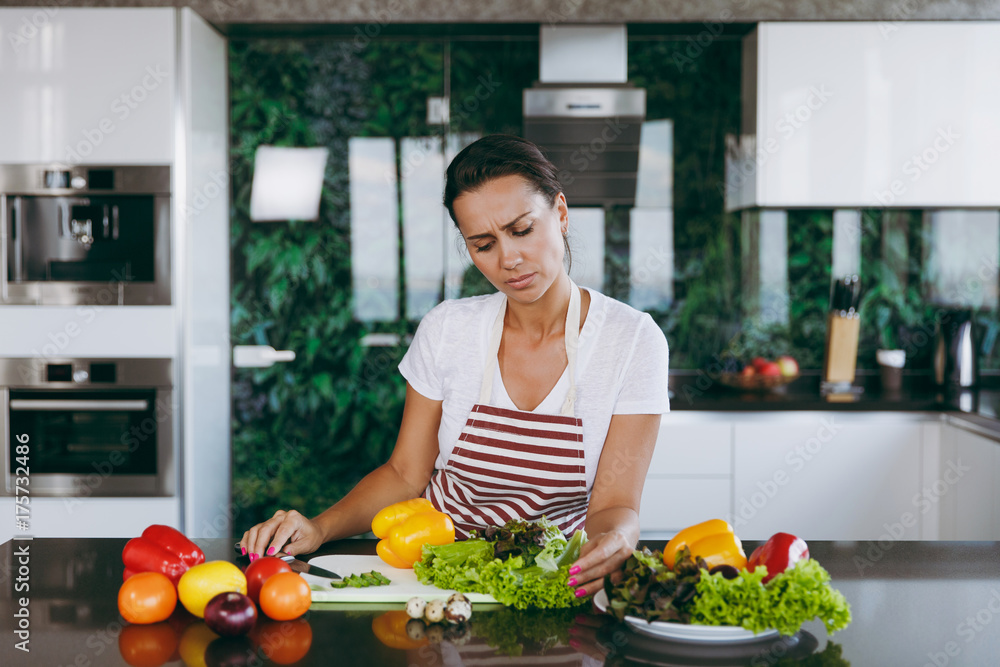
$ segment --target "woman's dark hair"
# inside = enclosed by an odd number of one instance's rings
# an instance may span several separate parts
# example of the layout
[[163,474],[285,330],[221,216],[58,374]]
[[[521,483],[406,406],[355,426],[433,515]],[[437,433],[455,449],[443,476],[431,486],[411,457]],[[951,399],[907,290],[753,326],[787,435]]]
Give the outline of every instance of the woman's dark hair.
[[557,176],[558,170],[532,142],[512,135],[494,134],[484,137],[467,146],[454,158],[448,168],[444,193],[444,203],[454,223],[458,226],[453,206],[455,199],[466,192],[475,191],[492,180],[511,175],[518,175],[527,180],[534,190],[545,197],[551,207],[562,189]]

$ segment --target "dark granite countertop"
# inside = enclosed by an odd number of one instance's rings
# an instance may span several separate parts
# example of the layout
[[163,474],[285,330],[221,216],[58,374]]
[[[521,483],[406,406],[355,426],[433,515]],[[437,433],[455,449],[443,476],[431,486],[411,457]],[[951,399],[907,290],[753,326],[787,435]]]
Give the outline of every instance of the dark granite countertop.
[[[809,623],[793,642],[764,642],[740,649],[672,644],[644,638],[585,607],[575,612],[520,612],[493,607],[477,607],[468,636],[409,650],[387,646],[375,636],[371,623],[382,614],[402,605],[343,605],[313,609],[301,620],[282,623],[269,622],[256,637],[258,644],[245,640],[215,640],[201,622],[179,612],[168,622],[152,626],[127,626],[118,617],[116,598],[122,571],[120,555],[125,539],[103,539],[39,539],[6,543],[0,550],[3,610],[0,663],[6,666],[178,665],[393,665],[530,664],[591,665],[667,664],[672,665],[793,665],[812,655],[804,664],[843,665],[992,665],[1000,652],[1000,544],[932,542],[813,542],[810,553],[830,571],[835,585],[852,604],[854,623],[829,641],[820,622]],[[17,620],[13,615],[20,597],[28,597],[30,654],[15,650]],[[374,553],[374,540],[346,540],[325,545],[318,553]],[[231,539],[198,540],[209,559],[234,560]],[[20,562],[13,552],[27,544],[30,591],[15,592]],[[273,660],[260,658],[266,645]],[[662,541],[648,544],[662,549]]]

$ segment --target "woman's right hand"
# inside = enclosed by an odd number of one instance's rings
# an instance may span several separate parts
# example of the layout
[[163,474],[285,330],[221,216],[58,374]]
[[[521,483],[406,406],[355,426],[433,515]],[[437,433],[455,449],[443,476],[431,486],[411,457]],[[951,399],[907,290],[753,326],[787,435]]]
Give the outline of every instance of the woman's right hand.
[[316,523],[295,510],[286,511],[278,510],[271,519],[254,526],[245,533],[239,544],[252,561],[264,555],[272,556],[281,551],[292,555],[314,552],[324,543],[323,531]]

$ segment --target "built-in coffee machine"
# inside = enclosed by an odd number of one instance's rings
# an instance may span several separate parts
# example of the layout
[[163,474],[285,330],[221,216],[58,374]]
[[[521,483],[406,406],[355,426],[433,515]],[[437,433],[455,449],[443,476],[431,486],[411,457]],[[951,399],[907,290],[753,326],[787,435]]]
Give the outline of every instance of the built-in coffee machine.
[[166,166],[108,166],[0,165],[0,304],[78,305],[170,305],[170,168]]

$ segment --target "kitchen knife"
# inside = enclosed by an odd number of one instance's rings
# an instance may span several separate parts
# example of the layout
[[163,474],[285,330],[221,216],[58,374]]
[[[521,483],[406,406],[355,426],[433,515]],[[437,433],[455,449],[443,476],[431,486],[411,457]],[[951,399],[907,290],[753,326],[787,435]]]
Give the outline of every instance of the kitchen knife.
[[[280,553],[275,556],[286,562],[291,567],[292,571],[302,574],[308,574],[319,577],[328,578],[335,580],[342,580],[343,578],[338,574],[320,567],[312,565],[305,561],[300,560],[289,554]],[[242,552],[239,543],[235,543],[234,547],[237,552]]]
[[311,564],[305,561],[300,560],[289,554],[280,554],[278,557],[289,565],[293,571],[298,573],[337,580],[343,580],[341,576],[331,571]]

